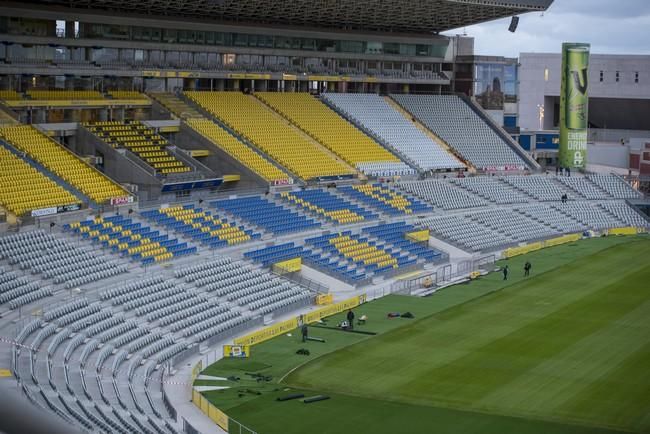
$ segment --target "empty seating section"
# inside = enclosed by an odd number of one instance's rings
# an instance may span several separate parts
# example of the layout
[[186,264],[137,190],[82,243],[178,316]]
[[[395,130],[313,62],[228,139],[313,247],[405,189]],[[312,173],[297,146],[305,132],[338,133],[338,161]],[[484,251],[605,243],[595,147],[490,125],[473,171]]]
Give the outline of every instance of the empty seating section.
[[254,94],[259,98],[327,148],[351,165],[371,176],[413,175],[415,171],[328,107],[307,93],[262,92]]
[[519,242],[551,237],[560,234],[560,231],[552,228],[543,223],[532,220],[513,210],[507,209],[490,209],[490,210],[475,212],[468,216],[469,218],[495,231],[505,235],[514,241]]
[[375,94],[341,94],[327,93],[321,97],[352,122],[358,125],[373,137],[391,148],[406,161],[423,171],[465,167],[460,161],[414,125],[380,96]]
[[345,224],[358,222],[377,218],[377,215],[366,210],[326,191],[319,189],[279,193],[276,197],[293,204],[302,209],[313,213],[335,223]]
[[514,189],[495,177],[470,177],[468,178],[456,178],[451,182],[489,201],[499,204],[504,204],[527,203],[531,199],[527,195]]
[[[229,302],[244,306],[257,314],[264,314],[294,306],[298,304],[307,305],[312,302],[313,296],[308,290],[281,277],[242,263],[232,262],[230,258],[221,258],[176,271],[176,277],[185,279],[189,283],[219,297],[225,297]],[[226,321],[236,318],[240,313],[232,311],[223,315]],[[204,326],[199,323],[189,328],[199,332],[204,332]],[[204,324],[214,328],[210,318]],[[237,313],[237,316],[226,316]]]
[[0,128],[0,136],[16,148],[27,153],[32,158],[80,191],[96,203],[104,203],[112,198],[129,196],[128,192],[101,173],[82,161],[75,155],[53,140],[31,126],[25,125],[21,126],[11,126]]
[[10,212],[20,216],[32,210],[80,203],[79,199],[34,168],[14,154],[0,145],[0,204]]
[[420,225],[429,229],[438,237],[472,251],[489,251],[512,243],[513,241],[503,234],[492,230],[464,215],[447,215],[439,217],[430,217],[419,222]]
[[344,186],[339,188],[343,193],[359,201],[372,206],[390,215],[409,214],[432,211],[429,206],[413,198],[408,198],[402,193],[390,188],[377,184],[367,185]]
[[528,204],[519,206],[514,210],[533,220],[545,224],[558,231],[566,234],[571,233],[578,233],[590,228],[585,224],[561,211],[558,207],[552,206],[545,204]]
[[603,201],[598,203],[598,206],[605,210],[608,213],[616,217],[627,226],[643,228],[650,228],[650,220],[642,215],[638,212],[622,201]]
[[469,208],[486,206],[489,203],[484,199],[479,197],[459,187],[455,186],[448,182],[436,180],[428,180],[420,182],[401,182],[397,184],[399,188],[407,192],[415,195],[445,210]]
[[244,255],[245,258],[250,259],[261,264],[266,267],[276,263],[304,256],[311,254],[312,253],[300,246],[296,246],[294,242],[293,242],[272,246],[252,251],[246,252]]
[[158,224],[181,233],[210,247],[222,247],[242,243],[254,239],[260,238],[260,234],[244,228],[219,217],[212,215],[210,211],[206,211],[201,208],[195,208],[192,204],[183,206],[169,207],[140,213],[143,217],[147,218]]
[[313,253],[305,258],[312,263],[335,273],[347,280],[357,281],[369,278],[376,274],[382,274],[398,268],[413,265],[417,260],[399,249],[391,249],[387,247],[386,243],[370,240],[368,236],[354,235],[349,231],[336,234],[329,234],[305,240],[305,242],[313,248]]
[[176,239],[170,239],[168,234],[162,234],[139,222],[134,222],[132,219],[117,215],[109,217],[97,217],[93,219],[64,225],[64,230],[68,230],[99,243],[115,252],[128,256],[135,260],[139,261],[144,265],[168,260],[172,258],[196,253],[197,248],[186,243],[181,243]]
[[466,159],[479,169],[490,168],[497,168],[507,166],[522,168],[526,168],[527,164],[479,115],[475,113],[469,105],[459,97],[451,95],[393,95],[392,98],[417,118],[428,128],[454,148]]
[[151,93],[150,96],[151,96],[174,115],[179,118],[184,119],[201,119],[205,117],[179,97],[171,93]]
[[14,90],[1,90],[0,93],[0,100],[10,101],[23,99],[22,94],[19,93]]
[[146,96],[140,92],[136,91],[131,91],[109,90],[106,94],[115,99],[146,99]]
[[21,233],[0,238],[0,259],[7,259],[10,264],[16,264],[22,269],[29,269],[34,274],[41,274],[42,279],[52,279],[57,284],[64,283],[65,288],[69,289],[126,272],[127,266],[78,248],[50,234],[40,231]]
[[581,176],[559,176],[554,178],[559,182],[576,191],[583,197],[590,199],[610,199],[613,197],[604,190],[592,182],[588,178]]
[[606,211],[606,209],[588,202],[573,202],[554,204],[554,208],[567,215],[581,222],[589,229],[599,230],[614,227],[627,226],[622,220],[618,218],[616,214]]
[[178,159],[166,148],[170,145],[167,140],[155,132],[149,127],[137,121],[119,122],[111,121],[83,125],[89,130],[99,137],[105,142],[114,148],[125,148],[132,152],[161,174],[182,173],[190,172],[194,169]]
[[572,192],[568,187],[559,185],[550,178],[546,176],[508,176],[501,179],[519,190],[528,194],[539,201],[557,201],[561,200],[562,195],[567,194],[569,199],[575,199],[578,195]]
[[45,297],[52,295],[51,288],[42,286],[39,282],[34,282],[24,277],[20,277],[18,273],[6,270],[0,267],[0,304],[8,303],[9,309],[14,309]]
[[28,90],[26,93],[31,99],[36,100],[95,100],[104,99],[104,97],[99,91],[85,91],[63,90]]
[[262,103],[253,97],[237,92],[185,92],[187,96],[236,131],[279,163],[304,180],[344,176],[348,177],[354,175],[355,171],[339,161],[315,143],[281,119]]
[[219,211],[224,211],[229,213],[238,218],[255,225],[271,233],[278,234],[301,231],[321,227],[320,222],[313,220],[295,212],[284,208],[260,197],[259,196],[220,200],[210,204]]
[[622,199],[635,199],[641,197],[641,194],[619,177],[614,175],[599,175],[596,174],[592,175],[587,175],[588,179],[610,194],[615,198]]
[[397,222],[395,223],[382,224],[377,226],[364,228],[362,232],[372,236],[383,242],[387,243],[393,250],[397,248],[416,256],[426,261],[439,261],[443,256],[441,252],[429,247],[428,242],[424,243],[416,243],[406,238],[408,232],[412,232],[417,230],[414,226],[403,222]]
[[271,182],[284,180],[288,180],[289,176],[268,160],[219,126],[213,122],[207,119],[189,119],[186,124],[193,129],[209,141],[261,177],[267,181]]

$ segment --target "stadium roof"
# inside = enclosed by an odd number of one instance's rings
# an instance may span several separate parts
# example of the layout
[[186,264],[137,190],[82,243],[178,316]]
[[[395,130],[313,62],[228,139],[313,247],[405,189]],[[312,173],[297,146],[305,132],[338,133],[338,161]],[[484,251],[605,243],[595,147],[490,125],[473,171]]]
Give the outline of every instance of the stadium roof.
[[250,23],[350,30],[410,33],[435,33],[496,19],[534,11],[545,11],[554,0],[181,0],[26,0],[25,2],[79,9],[117,13],[147,14],[157,16],[197,18],[229,23]]

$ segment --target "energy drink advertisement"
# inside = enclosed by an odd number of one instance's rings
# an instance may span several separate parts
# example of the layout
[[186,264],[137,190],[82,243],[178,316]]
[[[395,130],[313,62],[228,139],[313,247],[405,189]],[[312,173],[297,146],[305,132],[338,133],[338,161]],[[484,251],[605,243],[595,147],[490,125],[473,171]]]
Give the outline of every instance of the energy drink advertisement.
[[577,43],[564,43],[562,51],[562,75],[560,105],[560,130],[559,161],[560,167],[579,169],[586,168],[587,154],[588,102],[588,77],[590,44]]

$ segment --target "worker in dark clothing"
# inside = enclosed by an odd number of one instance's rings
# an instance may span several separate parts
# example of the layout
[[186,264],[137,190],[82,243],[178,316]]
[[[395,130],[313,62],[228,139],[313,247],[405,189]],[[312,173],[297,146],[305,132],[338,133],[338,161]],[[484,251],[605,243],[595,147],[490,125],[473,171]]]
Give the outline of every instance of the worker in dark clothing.
[[302,328],[301,326],[302,342],[304,342],[307,340],[308,336],[308,328],[307,324],[303,324]]
[[507,264],[503,269],[503,280],[507,280],[508,276],[509,268]]
[[354,313],[352,310],[349,310],[346,317],[349,325],[350,330],[351,329],[353,329],[354,323],[355,314]]
[[525,277],[529,276],[530,275],[530,271],[532,267],[531,263],[528,261],[527,260],[524,266],[524,273]]

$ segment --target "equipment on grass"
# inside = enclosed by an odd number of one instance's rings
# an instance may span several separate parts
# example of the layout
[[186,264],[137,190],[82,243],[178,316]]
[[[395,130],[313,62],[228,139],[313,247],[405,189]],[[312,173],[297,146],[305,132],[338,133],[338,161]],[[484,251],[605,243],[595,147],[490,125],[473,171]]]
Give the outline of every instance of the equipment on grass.
[[306,340],[310,341],[314,341],[323,343],[327,342],[324,339],[316,337],[306,337]]
[[330,399],[330,397],[325,395],[315,395],[317,396],[310,397],[303,400],[303,402],[307,404],[310,403],[326,400]]
[[297,349],[296,354],[301,355],[309,356],[310,355],[310,351],[308,349],[302,348],[298,350]]
[[278,397],[276,400],[281,402],[286,401],[303,398],[306,396],[303,394],[291,394],[282,397]]

